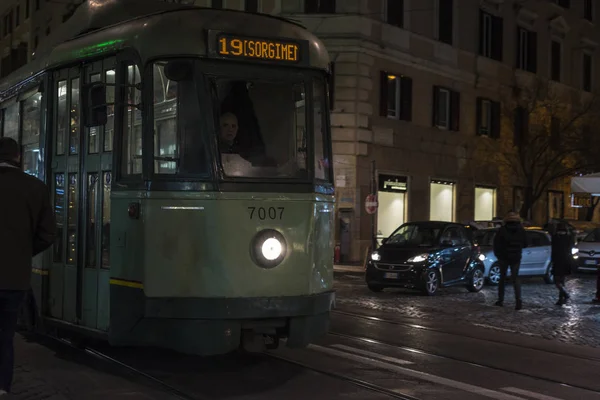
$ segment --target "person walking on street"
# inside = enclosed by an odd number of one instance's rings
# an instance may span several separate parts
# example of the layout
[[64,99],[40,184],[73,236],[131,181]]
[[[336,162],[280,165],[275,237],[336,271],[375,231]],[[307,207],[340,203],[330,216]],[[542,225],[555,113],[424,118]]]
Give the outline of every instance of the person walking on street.
[[522,255],[523,248],[527,247],[527,237],[524,229],[522,225],[520,215],[514,212],[509,212],[504,220],[504,224],[498,231],[495,236],[493,246],[494,253],[500,266],[501,274],[498,289],[498,300],[494,305],[502,307],[504,300],[506,275],[509,267],[514,284],[515,298],[516,302],[515,309],[518,310],[522,309],[521,285],[520,284],[519,271]]
[[27,292],[30,288],[30,282],[33,257],[50,247],[54,241],[56,229],[55,219],[50,200],[49,190],[43,182],[23,172],[20,167],[20,148],[16,141],[11,138],[0,138],[0,305],[0,396],[10,393],[13,376],[14,362],[14,347],[13,343],[18,317],[18,312]]
[[571,274],[572,262],[572,249],[574,245],[574,237],[569,231],[568,226],[562,222],[557,225],[552,237],[552,249],[551,254],[552,268],[555,284],[559,291],[559,298],[556,304],[560,306],[564,305],[570,297],[565,289],[565,280],[566,276]]

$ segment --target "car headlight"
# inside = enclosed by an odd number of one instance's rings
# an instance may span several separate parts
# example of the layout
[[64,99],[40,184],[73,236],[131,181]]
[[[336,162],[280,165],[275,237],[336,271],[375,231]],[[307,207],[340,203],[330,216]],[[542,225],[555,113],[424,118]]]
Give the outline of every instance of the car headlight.
[[372,253],[371,254],[371,259],[374,261],[380,261],[381,259],[381,255],[376,251]]
[[478,257],[480,261],[485,261],[486,259],[486,258],[485,254],[479,254]]
[[260,232],[255,236],[251,243],[251,254],[254,261],[258,266],[265,268],[274,268],[282,262],[287,253],[287,244],[282,234],[275,230],[269,229]]
[[579,249],[577,248],[572,248],[571,252],[573,256],[574,255],[575,255],[579,253]]
[[423,262],[427,260],[429,256],[429,254],[422,254],[410,258],[409,257],[408,262],[412,262],[417,263]]

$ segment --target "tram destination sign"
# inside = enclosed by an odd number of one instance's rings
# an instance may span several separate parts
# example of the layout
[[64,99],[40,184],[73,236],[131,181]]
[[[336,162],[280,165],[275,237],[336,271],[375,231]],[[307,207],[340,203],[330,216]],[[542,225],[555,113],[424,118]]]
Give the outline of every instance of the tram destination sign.
[[264,61],[281,64],[300,64],[304,65],[308,63],[308,42],[288,39],[264,38],[249,37],[226,33],[214,32],[210,32],[209,39],[212,35],[213,40],[211,40],[213,48],[211,53],[220,58]]

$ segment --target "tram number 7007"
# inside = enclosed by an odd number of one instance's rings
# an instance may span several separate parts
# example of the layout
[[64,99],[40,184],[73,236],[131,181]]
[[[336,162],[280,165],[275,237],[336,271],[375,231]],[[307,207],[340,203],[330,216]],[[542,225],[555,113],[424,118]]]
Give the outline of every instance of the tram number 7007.
[[273,220],[281,220],[283,216],[284,212],[284,207],[247,207],[250,212],[250,219],[257,219],[264,220],[268,219]]

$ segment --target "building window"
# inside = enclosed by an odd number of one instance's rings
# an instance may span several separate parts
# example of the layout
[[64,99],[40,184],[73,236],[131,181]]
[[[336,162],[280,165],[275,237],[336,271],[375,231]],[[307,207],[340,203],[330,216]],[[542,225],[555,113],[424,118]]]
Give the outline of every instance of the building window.
[[447,89],[438,86],[434,86],[433,91],[433,108],[432,112],[433,118],[433,126],[446,130],[459,131],[460,101],[460,93]]
[[477,129],[476,134],[482,136],[487,136],[493,138],[500,138],[500,118],[501,114],[500,109],[500,104],[501,103],[482,98],[477,98],[476,111],[477,120],[476,123]]
[[335,13],[336,4],[335,0],[305,0],[305,13],[310,14],[318,14],[331,13]]
[[391,25],[401,28],[405,27],[404,26],[404,0],[387,0],[386,18],[386,22]]
[[584,91],[591,92],[592,90],[592,55],[588,53],[584,53],[582,63],[583,61],[582,72],[582,87]]
[[20,24],[20,18],[21,10],[19,4],[16,8],[15,13],[15,27],[18,27]]
[[445,221],[452,222],[454,218],[455,185],[451,182],[439,181],[431,181],[430,186],[430,221]]
[[516,67],[523,70],[533,73],[537,73],[537,33],[520,27],[517,27],[517,33],[518,37],[517,46]]
[[221,9],[223,8],[223,4],[222,0],[212,0],[211,5],[211,7],[217,9]]
[[489,221],[493,220],[495,215],[496,201],[496,190],[492,188],[482,187],[475,187],[475,221]]
[[514,121],[514,134],[513,141],[514,145],[519,146],[524,144],[527,135],[529,124],[529,115],[526,110],[522,107],[515,108],[513,117]]
[[438,22],[438,40],[444,43],[451,44],[453,43],[453,0],[437,0],[438,2],[437,16]]
[[561,47],[561,43],[560,43],[552,39],[551,44],[551,54],[550,77],[552,80],[560,82],[561,80],[561,55],[562,51]]
[[30,16],[30,0],[25,0],[25,19],[28,19]]
[[570,8],[570,0],[554,0],[554,4],[555,3],[560,6],[564,8]]
[[584,18],[589,21],[593,21],[593,9],[592,0],[584,0]]
[[401,75],[392,74],[383,70],[381,74],[380,111],[380,115],[388,118],[411,121],[412,117],[412,79],[408,77]]
[[480,39],[479,54],[486,57],[499,61],[502,61],[503,33],[503,19],[480,10]]
[[243,9],[247,12],[257,13],[258,11],[258,0],[245,0],[245,9]]
[[40,10],[40,0],[35,0],[35,9],[36,11]]

